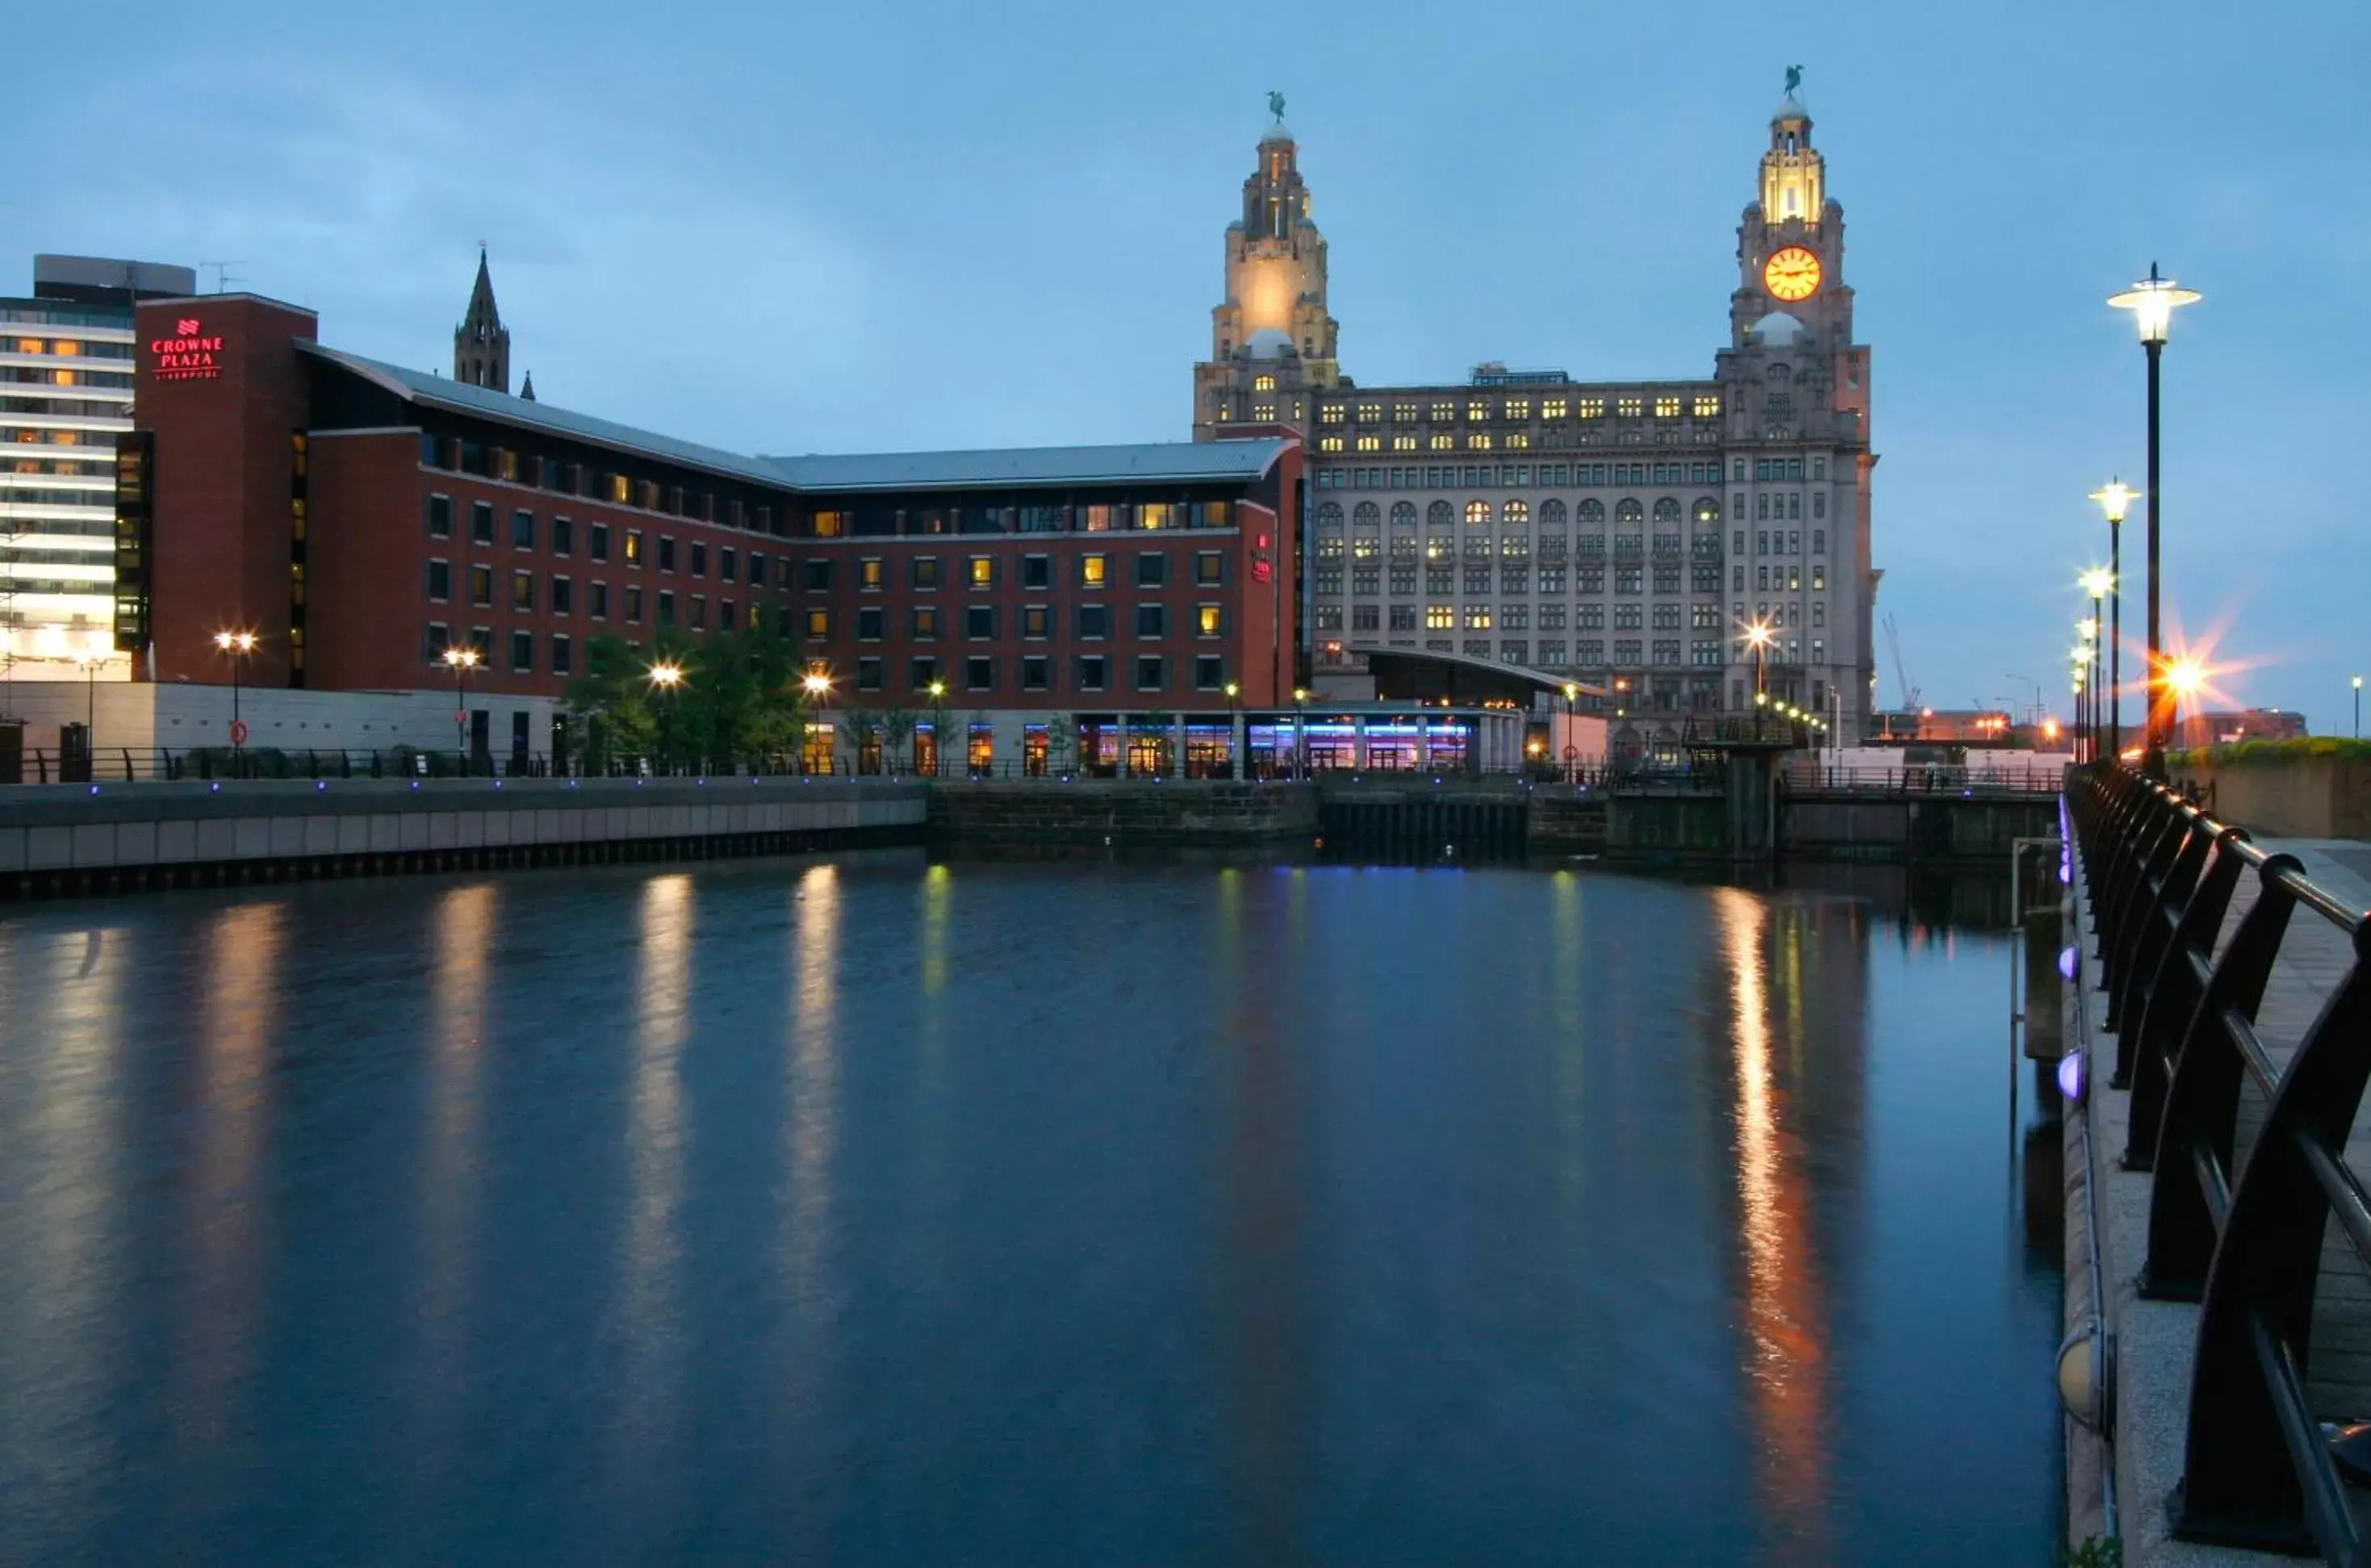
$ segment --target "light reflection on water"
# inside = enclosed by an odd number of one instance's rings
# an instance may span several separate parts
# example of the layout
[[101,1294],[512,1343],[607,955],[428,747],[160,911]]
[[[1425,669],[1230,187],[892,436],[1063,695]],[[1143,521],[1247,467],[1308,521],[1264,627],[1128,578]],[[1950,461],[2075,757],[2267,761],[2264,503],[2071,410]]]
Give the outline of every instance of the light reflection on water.
[[893,855],[663,871],[391,882],[36,908],[0,920],[0,1561],[584,1559],[1181,1562],[2004,1562],[2047,1553],[2056,1472],[2047,1367],[2057,1286],[2019,1240],[1997,1043],[2005,948],[1985,931],[1931,932],[1847,896],[1682,886],[1571,870],[942,864]]

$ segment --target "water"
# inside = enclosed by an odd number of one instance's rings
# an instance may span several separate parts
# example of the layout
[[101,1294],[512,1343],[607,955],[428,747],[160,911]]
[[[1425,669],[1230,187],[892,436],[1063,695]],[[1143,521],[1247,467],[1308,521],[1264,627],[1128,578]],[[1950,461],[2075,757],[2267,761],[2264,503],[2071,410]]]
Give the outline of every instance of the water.
[[2041,1562],[2058,1515],[2055,1239],[2026,1237],[2007,1099],[2005,940],[1915,925],[1875,901],[1564,871],[931,863],[901,852],[850,859],[359,882],[29,907],[0,920],[0,1562],[804,1562],[839,1563]]

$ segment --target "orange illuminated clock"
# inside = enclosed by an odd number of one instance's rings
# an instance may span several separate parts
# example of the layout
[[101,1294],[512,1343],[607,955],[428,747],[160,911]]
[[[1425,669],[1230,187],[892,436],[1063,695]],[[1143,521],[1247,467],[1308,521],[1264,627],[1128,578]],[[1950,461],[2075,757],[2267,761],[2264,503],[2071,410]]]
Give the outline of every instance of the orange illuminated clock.
[[1819,287],[1822,277],[1820,259],[1811,251],[1799,246],[1789,246],[1769,257],[1764,269],[1764,287],[1774,298],[1786,302],[1795,302],[1810,297]]

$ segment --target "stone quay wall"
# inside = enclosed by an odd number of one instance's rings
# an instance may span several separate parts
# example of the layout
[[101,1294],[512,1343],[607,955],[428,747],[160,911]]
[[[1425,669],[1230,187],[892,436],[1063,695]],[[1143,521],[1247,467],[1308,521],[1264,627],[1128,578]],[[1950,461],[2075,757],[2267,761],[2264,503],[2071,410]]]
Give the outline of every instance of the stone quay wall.
[[102,893],[262,880],[793,852],[920,840],[927,812],[925,786],[910,782],[745,778],[606,779],[264,780],[19,787],[0,793],[0,897]]
[[943,781],[931,789],[929,827],[932,838],[952,843],[1245,846],[1313,837],[1318,829],[1318,786],[1313,784],[1188,780],[1082,780]]

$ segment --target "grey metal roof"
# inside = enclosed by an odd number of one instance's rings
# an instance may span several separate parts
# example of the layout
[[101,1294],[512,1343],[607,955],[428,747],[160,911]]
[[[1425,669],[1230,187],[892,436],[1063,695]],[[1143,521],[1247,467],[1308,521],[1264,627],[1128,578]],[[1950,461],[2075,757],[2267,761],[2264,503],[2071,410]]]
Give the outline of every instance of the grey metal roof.
[[1058,486],[1082,483],[1255,479],[1267,471],[1287,445],[1282,438],[1264,437],[1247,440],[885,454],[779,456],[769,459],[799,490],[822,491],[1012,486]]
[[1052,486],[1095,482],[1255,479],[1266,473],[1287,444],[1278,437],[1219,442],[767,457],[731,453],[330,348],[312,340],[299,340],[301,350],[362,375],[405,400],[475,414],[781,488],[805,490],[949,489],[988,486]]
[[364,376],[403,399],[492,418],[608,446],[638,452],[655,458],[781,488],[788,482],[784,471],[766,459],[722,451],[562,409],[546,401],[528,401],[502,392],[376,361],[302,340],[299,348]]

